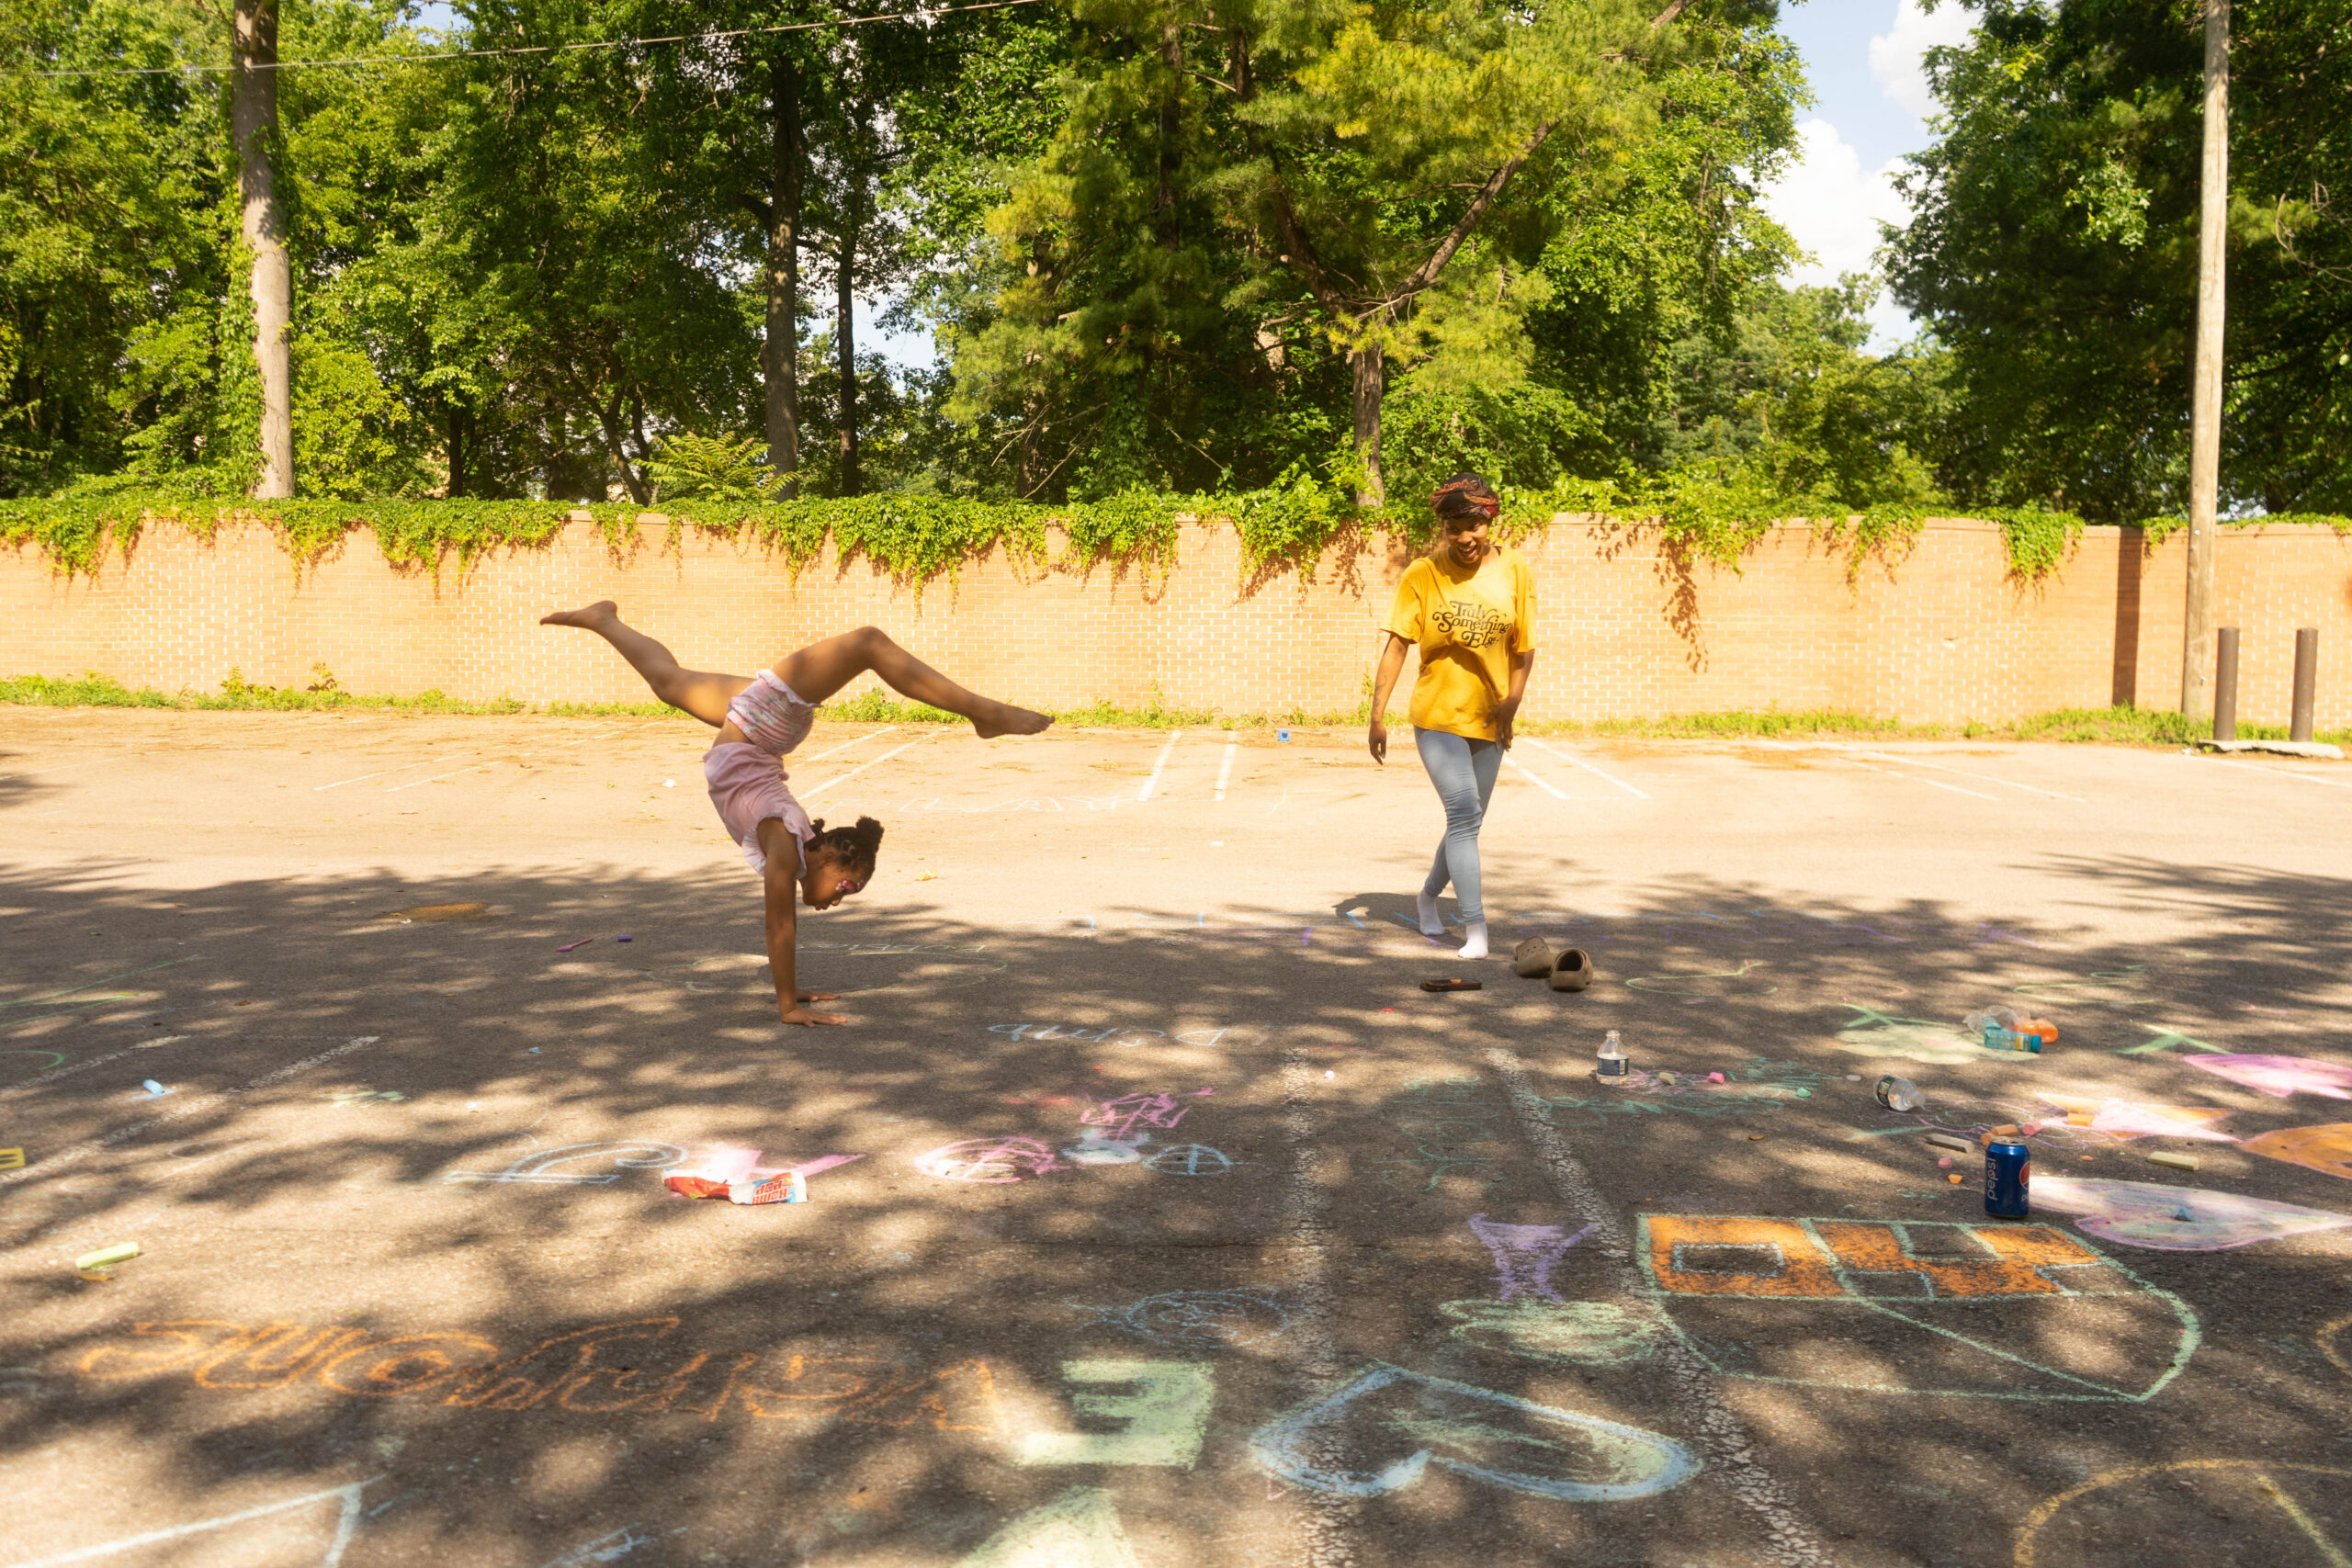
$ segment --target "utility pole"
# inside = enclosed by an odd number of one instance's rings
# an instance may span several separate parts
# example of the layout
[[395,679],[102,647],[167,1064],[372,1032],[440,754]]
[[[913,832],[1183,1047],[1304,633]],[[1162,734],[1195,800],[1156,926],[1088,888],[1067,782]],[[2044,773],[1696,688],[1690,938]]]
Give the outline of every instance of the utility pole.
[[2228,89],[2230,0],[2207,0],[2198,299],[2192,376],[2192,420],[2181,711],[2194,721],[2210,717],[2213,710],[2213,605],[2223,360],[2225,256],[2228,197]]
[[254,350],[260,384],[262,408],[258,441],[263,465],[251,492],[254,499],[286,499],[294,496],[289,328],[291,280],[283,208],[275,190],[274,162],[277,134],[277,0],[235,0],[232,20],[232,133],[238,162],[243,244],[250,255],[254,328]]

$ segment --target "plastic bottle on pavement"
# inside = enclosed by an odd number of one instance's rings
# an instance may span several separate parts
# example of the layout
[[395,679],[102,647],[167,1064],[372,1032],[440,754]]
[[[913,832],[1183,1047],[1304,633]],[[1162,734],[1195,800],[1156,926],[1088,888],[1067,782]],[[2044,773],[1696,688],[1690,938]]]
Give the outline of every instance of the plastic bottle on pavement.
[[1630,1072],[1630,1062],[1623,1050],[1619,1032],[1612,1030],[1608,1032],[1598,1056],[1596,1076],[1602,1083],[1621,1086],[1626,1082]]

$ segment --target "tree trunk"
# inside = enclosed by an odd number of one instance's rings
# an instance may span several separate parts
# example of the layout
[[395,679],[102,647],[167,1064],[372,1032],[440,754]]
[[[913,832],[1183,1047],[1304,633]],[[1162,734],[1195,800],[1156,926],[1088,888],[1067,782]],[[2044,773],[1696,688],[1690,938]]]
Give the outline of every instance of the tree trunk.
[[1183,62],[1181,31],[1173,21],[1162,26],[1161,58],[1169,75],[1159,114],[1154,234],[1160,247],[1173,250],[1179,236],[1175,184],[1179,165]]
[[800,219],[806,161],[797,66],[780,59],[772,67],[774,158],[769,206],[770,223],[765,269],[766,332],[763,358],[765,424],[771,468],[786,479],[783,494],[797,495],[799,452],[797,315]]
[[863,216],[864,173],[852,163],[843,187],[843,217],[836,255],[836,330],[839,369],[839,493],[844,496],[858,494],[861,487],[859,470],[858,389],[855,367],[854,311],[856,246]]
[[277,133],[277,0],[234,0],[231,128],[239,165],[243,242],[251,257],[250,290],[254,314],[254,357],[260,381],[262,410],[258,441],[263,464],[251,493],[255,499],[286,499],[294,496],[289,328],[291,294],[290,262],[286,246],[284,214],[275,188],[274,160]]
[[2214,580],[2220,435],[2222,405],[2225,253],[2228,188],[2228,69],[2230,0],[2209,0],[2206,14],[2205,82],[2197,319],[2192,370],[2192,420],[2181,711],[2194,721],[2211,717],[2214,704],[2212,599]]
[[1361,509],[1385,506],[1385,485],[1381,468],[1380,443],[1385,375],[1384,346],[1375,339],[1353,350],[1349,356],[1352,374],[1353,446],[1363,473],[1356,502]]

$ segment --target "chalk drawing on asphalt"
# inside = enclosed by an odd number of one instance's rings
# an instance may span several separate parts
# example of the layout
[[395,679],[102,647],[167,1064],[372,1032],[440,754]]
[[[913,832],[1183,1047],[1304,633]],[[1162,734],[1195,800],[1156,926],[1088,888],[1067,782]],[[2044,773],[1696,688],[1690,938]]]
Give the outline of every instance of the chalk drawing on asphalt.
[[[1080,1416],[1123,1423],[1117,1431],[1023,1433],[1015,1442],[1015,1461],[1024,1466],[1113,1464],[1191,1469],[1198,1457],[1214,1402],[1214,1371],[1205,1364],[1183,1361],[1087,1359],[1064,1362],[1061,1369],[1065,1382],[1084,1385],[1069,1395],[1072,1408]],[[1126,1392],[1109,1392],[1093,1385],[1125,1385]]]
[[2167,1184],[2049,1176],[2032,1182],[2032,1201],[2037,1207],[2073,1215],[2078,1228],[2101,1239],[2156,1250],[2211,1251],[2233,1248],[2266,1240],[2352,1226],[2352,1216],[2247,1195]]
[[332,1518],[333,1526],[316,1561],[317,1568],[336,1568],[359,1528],[361,1497],[366,1488],[383,1478],[379,1477],[322,1490],[209,1519],[151,1530],[103,1543],[81,1546],[62,1552],[12,1564],[10,1568],[61,1568],[63,1564],[101,1560],[148,1546],[185,1540],[197,1536],[225,1532],[235,1534],[237,1527],[291,1513],[333,1500],[340,1506],[330,1511],[322,1509],[321,1527]]
[[687,1159],[687,1150],[666,1143],[629,1141],[580,1144],[537,1151],[496,1172],[453,1171],[443,1174],[445,1182],[574,1185],[605,1185],[618,1180],[623,1174],[634,1170],[666,1169]]
[[1641,1304],[1627,1305],[1593,1302],[1562,1302],[1556,1300],[1474,1301],[1442,1303],[1439,1310],[1455,1325],[1448,1332],[1457,1342],[1530,1359],[1569,1365],[1614,1365],[1645,1359],[1652,1356],[1666,1327],[1654,1309]]
[[1250,1440],[1258,1462],[1280,1478],[1326,1493],[1368,1498],[1414,1485],[1432,1464],[1465,1478],[1522,1494],[1566,1501],[1616,1501],[1649,1496],[1679,1484],[1699,1472],[1699,1460],[1686,1446],[1664,1435],[1384,1365],[1365,1370],[1331,1395],[1267,1424]]
[[1272,1292],[1250,1290],[1159,1292],[1125,1306],[1069,1303],[1064,1304],[1097,1314],[1095,1322],[1165,1348],[1238,1348],[1256,1345],[1280,1337],[1291,1325],[1291,1314]]
[[1649,1214],[1639,1216],[1636,1248],[1653,1303],[1692,1351],[1720,1374],[1766,1382],[1902,1393],[2037,1400],[2146,1402],[2176,1378],[2200,1344],[2200,1323],[2186,1302],[2049,1224]]

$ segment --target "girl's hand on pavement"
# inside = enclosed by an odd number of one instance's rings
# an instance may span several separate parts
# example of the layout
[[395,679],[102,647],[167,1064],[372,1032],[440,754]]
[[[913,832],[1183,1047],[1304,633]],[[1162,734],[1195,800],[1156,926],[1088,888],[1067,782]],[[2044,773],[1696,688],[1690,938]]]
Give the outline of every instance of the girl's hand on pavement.
[[786,1024],[809,1026],[823,1025],[841,1025],[848,1021],[844,1017],[809,1010],[797,1005],[793,1008],[780,1012],[780,1021]]
[[1384,719],[1376,717],[1370,721],[1368,735],[1368,749],[1374,761],[1384,765],[1388,740],[1387,728]]

